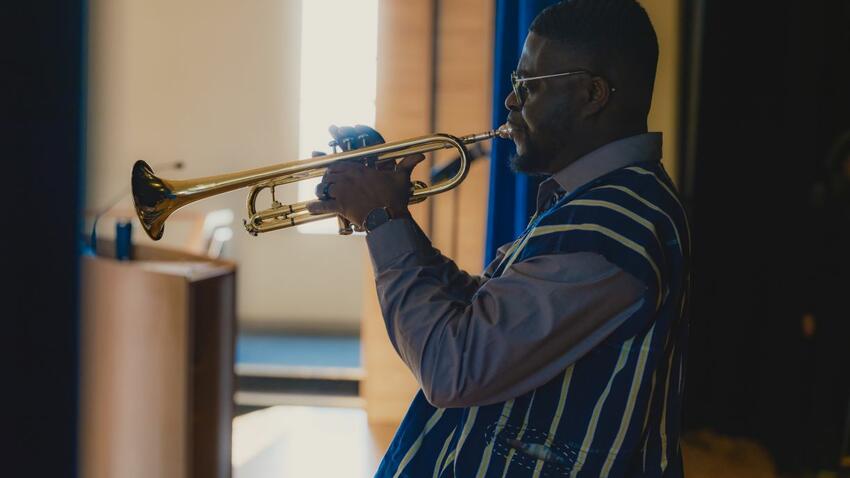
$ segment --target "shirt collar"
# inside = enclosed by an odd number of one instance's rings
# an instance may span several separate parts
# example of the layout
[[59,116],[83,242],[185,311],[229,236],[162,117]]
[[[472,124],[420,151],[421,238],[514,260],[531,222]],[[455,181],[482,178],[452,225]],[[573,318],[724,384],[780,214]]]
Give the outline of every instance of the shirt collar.
[[548,203],[553,194],[571,192],[589,182],[615,170],[640,162],[661,160],[662,140],[662,134],[655,132],[635,135],[610,142],[583,156],[543,181],[538,190],[537,206],[539,210]]

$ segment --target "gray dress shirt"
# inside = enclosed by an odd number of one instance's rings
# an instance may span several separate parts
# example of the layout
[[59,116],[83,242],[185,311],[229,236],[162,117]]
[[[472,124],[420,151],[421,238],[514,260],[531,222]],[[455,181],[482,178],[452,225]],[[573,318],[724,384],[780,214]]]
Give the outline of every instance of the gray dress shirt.
[[[480,277],[459,270],[455,263],[436,250],[415,222],[409,219],[397,219],[381,226],[368,235],[367,241],[375,273],[378,296],[389,337],[395,349],[413,373],[430,403],[439,407],[464,407],[496,403],[513,398],[543,385],[598,344],[641,306],[646,285],[597,254],[585,252],[547,255],[512,264],[500,277],[490,278],[510,244],[501,247],[497,256]],[[538,191],[537,210],[545,209],[559,196],[609,172],[638,162],[661,159],[661,133],[646,133],[612,142],[586,155],[544,181]]]

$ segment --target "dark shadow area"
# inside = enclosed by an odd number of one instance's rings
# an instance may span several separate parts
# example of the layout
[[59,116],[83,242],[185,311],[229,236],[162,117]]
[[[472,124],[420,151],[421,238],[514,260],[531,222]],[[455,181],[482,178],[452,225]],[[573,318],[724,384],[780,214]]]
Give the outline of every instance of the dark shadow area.
[[837,468],[847,412],[850,377],[850,213],[848,150],[835,146],[850,128],[850,2],[818,0],[806,2],[707,2],[703,24],[700,101],[692,189],[686,191],[691,207],[695,249],[686,422],[689,429],[712,428],[725,434],[755,438],[769,449],[780,471]]
[[17,2],[4,6],[0,60],[2,129],[4,136],[2,153],[3,235],[2,277],[3,367],[3,392],[12,420],[12,429],[6,432],[4,455],[10,457],[4,468],[3,476],[70,477],[77,476],[78,306],[79,263],[78,246],[85,130],[84,86],[85,2],[76,0]]

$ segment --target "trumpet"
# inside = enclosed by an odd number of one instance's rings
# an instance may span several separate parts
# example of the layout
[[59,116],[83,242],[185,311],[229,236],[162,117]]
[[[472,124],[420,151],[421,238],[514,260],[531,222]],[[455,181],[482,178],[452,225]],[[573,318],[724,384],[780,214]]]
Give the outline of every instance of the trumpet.
[[[389,161],[395,162],[407,156],[452,148],[457,149],[460,167],[453,177],[430,187],[419,180],[411,183],[410,203],[420,202],[431,196],[451,190],[460,184],[469,173],[469,154],[465,146],[496,137],[509,139],[511,130],[506,123],[495,130],[459,137],[440,133],[377,145],[228,174],[185,180],[171,180],[158,177],[147,163],[138,160],[133,167],[131,181],[135,209],[144,230],[151,239],[158,240],[162,237],[166,220],[176,210],[188,204],[219,194],[251,186],[247,200],[248,218],[243,221],[246,231],[254,236],[263,233],[337,216],[333,213],[312,214],[306,209],[307,202],[281,204],[275,197],[275,187],[322,176],[328,167],[341,161],[356,161],[380,166]],[[258,211],[256,203],[260,192],[268,188],[272,198],[271,207]],[[351,233],[350,227],[343,227],[340,233]]]

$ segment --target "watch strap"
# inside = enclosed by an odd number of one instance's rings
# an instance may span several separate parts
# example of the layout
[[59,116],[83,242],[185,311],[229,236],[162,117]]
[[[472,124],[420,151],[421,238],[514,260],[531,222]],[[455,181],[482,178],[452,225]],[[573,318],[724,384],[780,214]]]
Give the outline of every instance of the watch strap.
[[368,234],[380,226],[392,220],[392,216],[388,207],[385,206],[376,208],[369,212],[363,225]]

